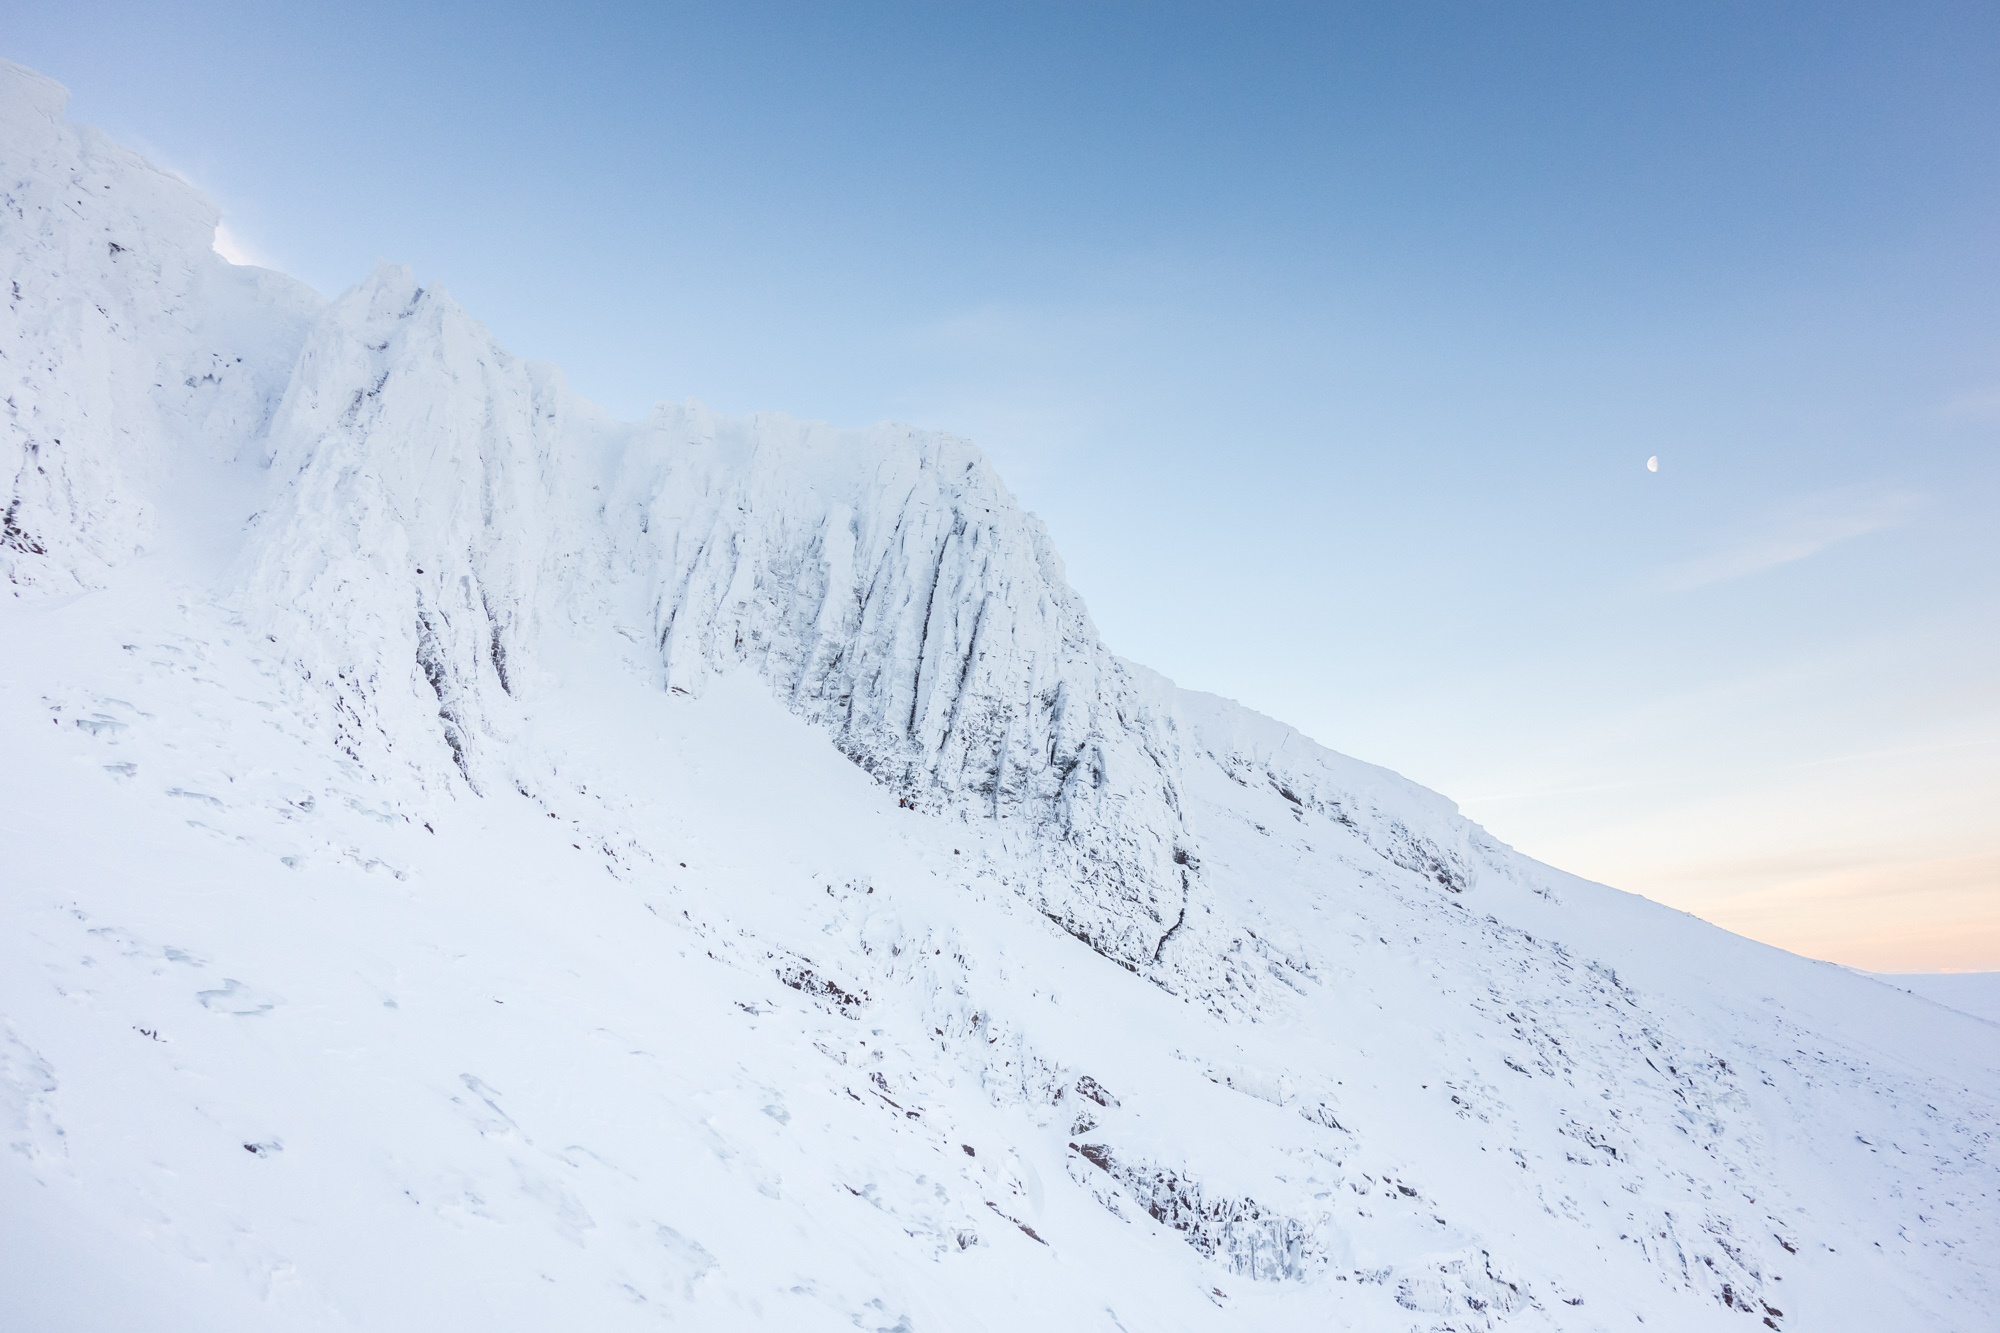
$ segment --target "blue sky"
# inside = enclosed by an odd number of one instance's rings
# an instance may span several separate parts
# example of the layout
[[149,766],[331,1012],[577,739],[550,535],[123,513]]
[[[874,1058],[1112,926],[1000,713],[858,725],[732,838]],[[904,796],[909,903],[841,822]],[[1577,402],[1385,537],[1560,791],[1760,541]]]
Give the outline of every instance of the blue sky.
[[579,390],[626,417],[677,397],[859,424],[896,417],[974,437],[1051,530],[1111,645],[1191,686],[1230,695],[1442,790],[1525,851],[1806,953],[1887,971],[2000,966],[2000,12],[1984,5],[764,6],[136,6],[32,3],[10,17],[4,52],[73,88],[72,114],[137,145],[217,197],[236,246],[333,294],[387,256],[446,286],[516,352],[562,364]]

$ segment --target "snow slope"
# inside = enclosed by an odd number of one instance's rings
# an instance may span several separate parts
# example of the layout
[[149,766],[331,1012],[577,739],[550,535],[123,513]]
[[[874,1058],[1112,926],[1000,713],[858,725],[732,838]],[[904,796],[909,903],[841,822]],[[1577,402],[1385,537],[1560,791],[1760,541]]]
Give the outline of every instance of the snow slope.
[[2000,1024],[2000,972],[1948,974],[1878,974],[1880,980],[1931,1001]]
[[1043,531],[966,441],[893,426],[850,432],[773,415],[733,421],[687,403],[621,424],[501,348],[444,293],[387,264],[334,302],[209,252],[215,211],[182,184],[60,116],[60,89],[0,65],[0,257],[16,286],[4,333],[9,484],[0,621],[0,909],[0,1326],[48,1330],[710,1328],[1977,1329],[2000,1301],[1996,1028],[1844,969],[1796,958],[1518,856],[1433,794],[1224,700],[1185,691],[1106,650]]

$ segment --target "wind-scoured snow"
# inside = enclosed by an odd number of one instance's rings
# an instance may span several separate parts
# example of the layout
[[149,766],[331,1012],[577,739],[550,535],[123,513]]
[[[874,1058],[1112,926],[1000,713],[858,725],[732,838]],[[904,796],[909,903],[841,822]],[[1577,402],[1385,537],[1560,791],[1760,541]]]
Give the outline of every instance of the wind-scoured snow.
[[1043,530],[967,441],[895,425],[852,432],[775,415],[733,420],[686,403],[622,424],[503,349],[443,291],[390,264],[333,302],[211,253],[216,212],[184,184],[62,117],[59,87],[0,65],[6,506],[1,624],[0,1325],[30,1329],[1272,1329],[1983,1329],[2000,1306],[2000,1182],[1994,1160],[2000,1028],[1845,969],[1800,959],[1518,856],[1429,792],[1220,698],[1183,691],[1104,646]]

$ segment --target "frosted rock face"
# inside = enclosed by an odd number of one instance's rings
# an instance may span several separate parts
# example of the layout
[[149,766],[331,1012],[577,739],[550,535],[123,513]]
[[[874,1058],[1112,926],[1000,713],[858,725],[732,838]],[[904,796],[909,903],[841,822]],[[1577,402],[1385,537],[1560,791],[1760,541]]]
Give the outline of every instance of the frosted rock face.
[[1183,913],[1188,891],[1174,726],[1099,639],[1037,520],[1022,511],[967,441],[892,426],[852,433],[772,415],[734,422],[695,406],[665,408],[637,427],[615,428],[569,397],[559,375],[508,356],[444,294],[422,290],[406,270],[385,266],[329,308],[313,328],[271,428],[270,456],[280,495],[260,520],[248,600],[252,619],[314,683],[342,749],[359,761],[395,754],[437,780],[451,763],[478,790],[501,779],[488,757],[544,616],[593,599],[583,571],[617,570],[629,591],[620,606],[658,653],[667,689],[692,696],[718,673],[750,667],[798,714],[827,730],[844,753],[916,807],[997,823],[1040,867],[1027,888],[1063,928],[1132,968],[1150,966]]
[[619,525],[637,543],[669,689],[696,694],[709,676],[741,662],[754,665],[795,712],[828,730],[848,757],[918,807],[995,820],[1017,844],[1041,853],[1040,905],[1070,932],[1130,967],[1151,964],[1185,906],[1184,872],[1174,861],[1186,840],[1176,783],[1179,760],[1172,726],[1139,691],[1129,670],[1104,647],[1037,519],[1021,511],[984,458],[965,440],[888,425],[854,433],[771,415],[734,422],[695,406],[662,409],[631,442],[621,496],[637,517]]
[[490,755],[544,616],[594,599],[587,572],[617,572],[629,593],[618,605],[657,651],[667,689],[692,696],[718,673],[750,667],[798,714],[828,731],[844,753],[915,807],[995,822],[1038,868],[1025,887],[1063,928],[1131,968],[1151,966],[1184,913],[1189,889],[1174,724],[1099,639],[1037,519],[1023,512],[968,442],[894,426],[852,433],[772,415],[735,422],[689,404],[621,429],[569,396],[559,375],[508,356],[444,294],[422,289],[405,269],[383,266],[315,323],[270,429],[270,456],[279,496],[260,520],[247,600],[251,618],[312,681],[343,751],[367,763],[393,753],[437,781],[452,765],[478,791],[502,779]]
[[0,421],[0,571],[16,595],[35,588],[57,591],[92,585],[147,542],[161,475],[178,453],[226,461],[261,432],[318,297],[283,275],[229,265],[211,250],[217,210],[193,189],[92,129],[62,119],[67,90],[34,72],[0,60]]
[[567,396],[560,373],[510,357],[442,291],[425,291],[403,267],[384,265],[327,309],[307,339],[270,429],[270,466],[282,489],[261,520],[249,577],[251,618],[319,688],[339,747],[355,760],[374,760],[393,753],[433,775],[443,754],[476,791],[494,771],[484,750],[500,721],[500,703],[528,658],[542,604]]

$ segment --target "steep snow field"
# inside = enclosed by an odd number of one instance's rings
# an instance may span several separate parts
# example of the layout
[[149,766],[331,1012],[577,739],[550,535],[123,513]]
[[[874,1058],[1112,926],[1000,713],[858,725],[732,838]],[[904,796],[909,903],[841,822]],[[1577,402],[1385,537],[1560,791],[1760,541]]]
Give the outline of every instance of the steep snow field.
[[1520,857],[1428,792],[1221,699],[1187,692],[1105,649],[1042,529],[967,442],[893,426],[850,432],[773,415],[732,421],[688,403],[622,424],[570,395],[559,372],[511,357],[444,294],[389,265],[334,302],[211,253],[215,211],[183,184],[63,117],[59,87],[0,64],[0,200],[7,485],[0,608],[0,1328],[32,1330],[874,1329],[1987,1329],[2000,1308],[2000,1026],[1839,967],[1803,960]]

